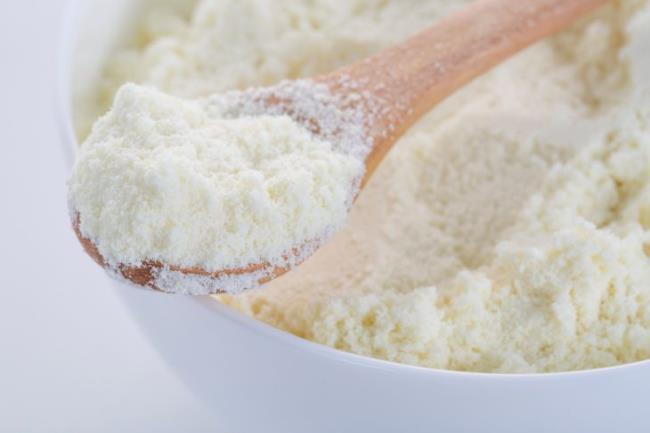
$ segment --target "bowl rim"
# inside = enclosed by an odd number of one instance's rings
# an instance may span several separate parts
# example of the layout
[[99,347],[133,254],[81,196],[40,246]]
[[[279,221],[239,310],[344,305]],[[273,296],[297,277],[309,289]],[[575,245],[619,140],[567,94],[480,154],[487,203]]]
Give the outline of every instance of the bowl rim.
[[[603,367],[553,372],[513,373],[462,371],[427,367],[402,363],[356,354],[305,339],[252,318],[221,303],[209,296],[195,296],[190,299],[199,308],[208,309],[231,322],[243,327],[256,334],[271,338],[300,350],[334,361],[404,374],[414,374],[431,378],[436,377],[506,381],[547,380],[558,378],[579,377],[621,373],[628,370],[650,367],[650,359]],[[55,83],[54,96],[55,116],[60,136],[60,143],[68,169],[73,165],[75,151],[79,145],[73,125],[71,88],[70,84],[75,43],[79,34],[78,22],[81,18],[81,5],[84,0],[65,0],[59,30],[56,50]],[[165,294],[162,296],[179,296]]]

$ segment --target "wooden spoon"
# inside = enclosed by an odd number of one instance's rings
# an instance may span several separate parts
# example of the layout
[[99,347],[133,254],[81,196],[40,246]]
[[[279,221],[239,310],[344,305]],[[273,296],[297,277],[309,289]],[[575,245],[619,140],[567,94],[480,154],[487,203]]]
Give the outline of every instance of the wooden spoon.
[[[366,171],[361,186],[365,184],[392,146],[407,129],[431,108],[468,82],[527,46],[560,30],[608,0],[478,0],[456,13],[443,19],[406,41],[358,62],[312,80],[319,83],[325,84],[334,95],[343,96],[349,110],[350,99],[344,97],[352,91],[367,97],[355,99],[356,109],[368,113],[365,130],[372,147],[365,161]],[[288,267],[275,267],[268,263],[253,264],[245,268],[208,272],[199,268],[180,268],[153,261],[137,266],[118,266],[117,271],[125,278],[138,285],[167,290],[156,283],[156,276],[160,269],[171,269],[182,274],[206,277],[218,281],[228,276],[263,275],[256,282],[264,283],[286,272]],[[82,235],[79,229],[79,215],[75,215],[72,225],[86,252],[103,267],[108,265],[93,243]],[[319,242],[315,240],[296,247],[285,255],[304,259],[304,250],[313,251]],[[229,287],[211,287],[210,292],[226,291]],[[354,90],[349,86],[351,82],[355,83]],[[313,126],[309,119],[301,119]]]

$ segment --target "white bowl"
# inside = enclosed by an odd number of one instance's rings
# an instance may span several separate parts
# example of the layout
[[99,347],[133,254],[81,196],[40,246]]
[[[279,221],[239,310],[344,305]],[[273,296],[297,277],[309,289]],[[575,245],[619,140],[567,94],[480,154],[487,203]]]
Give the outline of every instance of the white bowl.
[[[131,288],[115,282],[115,287],[163,357],[191,390],[211,407],[227,433],[434,432],[590,432],[649,432],[650,424],[647,408],[650,397],[650,361],[603,369],[553,374],[509,375],[453,372],[412,367],[353,355],[308,342],[250,319],[208,298],[195,298],[167,295]],[[87,0],[69,2],[62,36],[59,91],[59,107],[66,151],[71,160],[77,144],[73,131],[71,109],[74,90],[83,92],[92,87],[103,62],[111,49],[124,35],[125,23],[134,17],[134,10],[146,4],[147,0]]]

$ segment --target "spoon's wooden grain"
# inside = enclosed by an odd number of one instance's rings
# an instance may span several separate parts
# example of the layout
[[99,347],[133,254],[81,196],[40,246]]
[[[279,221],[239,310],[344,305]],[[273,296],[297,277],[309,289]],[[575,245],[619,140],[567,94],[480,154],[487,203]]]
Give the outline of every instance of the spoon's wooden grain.
[[408,128],[430,109],[464,85],[514,54],[535,42],[557,32],[599,6],[605,4],[609,0],[478,0],[454,14],[441,20],[404,42],[384,50],[375,55],[316,79],[329,84],[333,91],[348,91],[345,87],[340,87],[341,77],[360,83],[360,90],[374,95],[385,104],[385,114],[374,120],[368,131],[373,140],[373,149],[366,161],[365,184],[391,147]]
[[[333,94],[342,94],[351,90],[341,83],[356,82],[355,91],[367,92],[372,98],[374,107],[364,107],[365,99],[359,99],[360,109],[368,112],[371,121],[365,126],[373,148],[365,161],[366,171],[362,184],[362,188],[391,147],[408,128],[435,105],[473,79],[527,46],[560,30],[608,0],[478,0],[458,12],[440,21],[404,42],[363,60],[314,79],[315,81],[327,84]],[[225,275],[242,275],[264,270],[266,275],[259,283],[264,283],[286,272],[288,268],[276,267],[263,262],[243,268],[210,272],[196,268],[168,267],[181,273],[218,279]],[[165,265],[158,262],[148,262],[138,266],[119,266],[117,270],[125,278],[139,285],[157,289],[154,274]],[[106,262],[93,243],[82,235],[79,229],[79,215],[73,218],[73,227],[85,250],[99,265],[106,266]],[[298,246],[286,254],[302,258],[301,250],[306,246]],[[376,106],[378,100],[381,106],[379,111]]]

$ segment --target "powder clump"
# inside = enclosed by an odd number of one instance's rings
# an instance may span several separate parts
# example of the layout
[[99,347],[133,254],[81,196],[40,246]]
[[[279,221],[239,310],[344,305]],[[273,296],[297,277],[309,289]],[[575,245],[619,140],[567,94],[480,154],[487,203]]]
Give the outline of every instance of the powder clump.
[[[191,100],[168,95],[158,90],[127,83],[118,91],[112,109],[98,121],[80,149],[70,182],[70,197],[73,210],[79,214],[79,231],[97,246],[99,252],[110,266],[124,265],[137,266],[146,261],[160,262],[177,268],[200,268],[208,272],[244,268],[252,264],[269,263],[279,266],[294,265],[293,248],[323,241],[344,222],[363,169],[362,159],[334,149],[331,143],[318,138],[286,115],[245,114],[231,110],[233,95]],[[174,275],[164,271],[158,278],[165,288],[182,287],[182,280],[170,285]],[[246,287],[236,287],[240,281],[229,285],[235,291]]]

